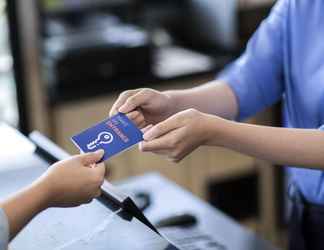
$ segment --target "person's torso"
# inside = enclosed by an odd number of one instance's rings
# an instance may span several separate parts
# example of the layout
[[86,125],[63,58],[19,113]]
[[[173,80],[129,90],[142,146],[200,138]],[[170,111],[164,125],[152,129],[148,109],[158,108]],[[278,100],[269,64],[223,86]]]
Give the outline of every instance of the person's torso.
[[[285,24],[283,38],[285,96],[284,94],[284,119],[286,127],[303,128],[312,128],[317,129],[324,124],[324,0],[290,0],[288,14]],[[296,182],[307,199],[311,202],[324,204],[324,172],[320,171],[305,169],[297,169],[293,168],[290,172],[294,181]]]

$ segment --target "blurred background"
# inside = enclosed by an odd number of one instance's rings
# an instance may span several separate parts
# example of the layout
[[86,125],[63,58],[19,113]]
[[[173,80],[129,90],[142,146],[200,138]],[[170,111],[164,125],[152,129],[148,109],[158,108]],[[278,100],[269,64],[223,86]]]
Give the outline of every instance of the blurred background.
[[[41,131],[70,153],[78,153],[68,138],[76,133],[107,117],[111,106],[121,91],[134,88],[147,87],[161,90],[193,87],[214,79],[219,71],[236,58],[243,51],[248,40],[260,23],[268,14],[275,1],[270,0],[8,0],[0,0],[0,120],[18,128],[25,134],[35,130]],[[280,246],[285,246],[285,226],[284,173],[269,163],[220,148],[200,148],[176,167],[158,156],[141,154],[135,149],[115,158],[110,161],[110,180],[116,181],[132,176],[152,171],[158,171],[208,202]],[[246,122],[271,125],[280,125],[280,107],[273,107]]]

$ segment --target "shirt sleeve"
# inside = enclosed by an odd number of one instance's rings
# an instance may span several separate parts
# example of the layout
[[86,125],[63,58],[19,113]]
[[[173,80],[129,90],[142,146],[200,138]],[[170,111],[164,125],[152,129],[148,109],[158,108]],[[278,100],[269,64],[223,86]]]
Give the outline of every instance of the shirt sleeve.
[[7,217],[5,213],[1,208],[0,211],[0,250],[6,250],[8,246],[9,242],[9,226]]
[[279,100],[282,96],[284,88],[283,79],[283,53],[284,55],[283,43],[285,35],[285,26],[289,2],[291,0],[279,0],[273,8],[268,18],[264,20],[249,42],[245,51],[242,56],[223,70],[218,77],[218,79],[228,83],[236,96],[239,107],[239,115],[238,119],[242,120],[273,104]]

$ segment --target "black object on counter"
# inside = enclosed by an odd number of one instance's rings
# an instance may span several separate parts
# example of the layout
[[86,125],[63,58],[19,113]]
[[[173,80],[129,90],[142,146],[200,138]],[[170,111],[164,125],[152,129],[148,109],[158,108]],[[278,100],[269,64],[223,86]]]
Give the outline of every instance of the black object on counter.
[[198,221],[196,217],[194,215],[186,213],[182,214],[179,214],[168,217],[163,219],[156,223],[155,222],[155,226],[158,228],[167,227],[190,227],[196,225]]

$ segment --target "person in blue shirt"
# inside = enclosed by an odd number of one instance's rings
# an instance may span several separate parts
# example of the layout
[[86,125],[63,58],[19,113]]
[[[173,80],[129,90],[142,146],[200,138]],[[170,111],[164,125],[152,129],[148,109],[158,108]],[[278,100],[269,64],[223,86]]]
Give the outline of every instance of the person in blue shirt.
[[[290,243],[291,249],[324,249],[324,170],[324,80],[324,0],[279,0],[272,10],[268,18],[262,23],[249,42],[243,55],[223,71],[215,81],[192,89],[161,92],[150,89],[129,90],[121,94],[111,110],[111,115],[117,112],[127,113],[130,118],[145,131],[144,140],[139,146],[142,151],[164,155],[172,161],[178,162],[198,147],[202,145],[222,146],[281,165],[289,167],[291,187],[289,193],[294,205],[291,218]],[[284,128],[269,127],[245,124],[241,121],[274,104],[282,100],[284,117]]]

